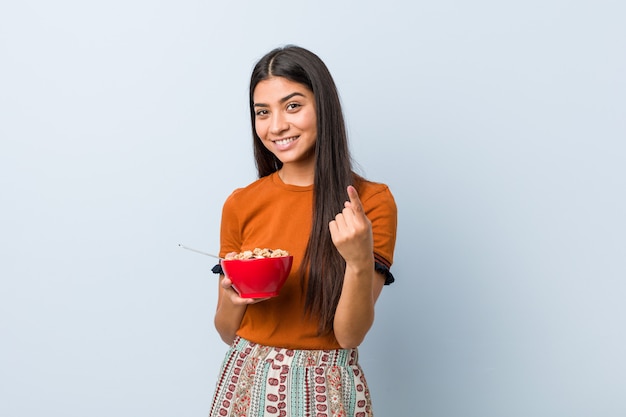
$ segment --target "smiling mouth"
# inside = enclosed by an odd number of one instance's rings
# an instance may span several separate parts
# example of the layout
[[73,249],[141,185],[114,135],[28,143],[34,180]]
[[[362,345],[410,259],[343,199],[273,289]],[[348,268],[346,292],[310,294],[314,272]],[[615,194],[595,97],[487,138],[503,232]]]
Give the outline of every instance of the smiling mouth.
[[273,144],[274,143],[281,146],[286,145],[294,141],[298,138],[296,135],[295,137],[283,138],[284,139],[273,140]]

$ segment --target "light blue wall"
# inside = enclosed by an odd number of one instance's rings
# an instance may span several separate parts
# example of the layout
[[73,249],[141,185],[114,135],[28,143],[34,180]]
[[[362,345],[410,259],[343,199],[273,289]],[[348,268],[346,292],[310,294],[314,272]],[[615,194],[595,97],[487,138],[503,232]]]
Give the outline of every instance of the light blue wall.
[[626,303],[626,163],[626,28],[623,1],[563,1],[311,2],[235,2],[118,0],[99,2],[33,0],[0,4],[0,415],[9,417],[206,416],[224,348],[212,327],[217,285],[209,259],[177,248],[178,242],[216,252],[221,204],[232,189],[254,180],[246,102],[248,76],[254,62],[270,48],[291,42],[317,51],[333,72],[345,105],[354,155],[368,177],[389,184],[397,199],[400,223],[394,271],[398,282],[386,288],[378,304],[376,324],[360,351],[378,416],[477,417],[626,416]]

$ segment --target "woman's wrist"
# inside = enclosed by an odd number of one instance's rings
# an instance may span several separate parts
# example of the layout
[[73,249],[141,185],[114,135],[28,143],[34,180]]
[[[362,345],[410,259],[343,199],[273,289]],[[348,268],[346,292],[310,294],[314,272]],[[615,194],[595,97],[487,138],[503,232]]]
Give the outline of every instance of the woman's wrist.
[[346,262],[346,275],[357,275],[357,276],[365,274],[371,274],[374,270],[375,265],[375,261],[373,255],[369,258],[365,258],[361,260],[356,261]]

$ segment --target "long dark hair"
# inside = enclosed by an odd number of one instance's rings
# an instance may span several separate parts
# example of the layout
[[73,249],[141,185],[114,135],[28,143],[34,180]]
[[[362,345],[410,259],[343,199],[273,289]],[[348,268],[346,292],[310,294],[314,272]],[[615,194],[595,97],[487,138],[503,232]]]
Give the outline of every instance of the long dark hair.
[[343,114],[337,89],[328,68],[318,56],[302,47],[290,46],[274,49],[259,60],[252,72],[249,93],[255,159],[259,177],[264,177],[280,169],[282,164],[264,145],[256,133],[253,94],[258,83],[272,77],[282,77],[306,86],[314,93],[317,118],[317,138],[315,148],[314,192],[312,230],[300,269],[303,286],[308,273],[308,284],[306,290],[305,311],[310,314],[319,318],[318,327],[320,334],[331,331],[335,312],[341,292],[345,270],[345,262],[332,243],[327,224],[343,209],[343,205],[347,198],[346,187],[359,179],[353,173]]

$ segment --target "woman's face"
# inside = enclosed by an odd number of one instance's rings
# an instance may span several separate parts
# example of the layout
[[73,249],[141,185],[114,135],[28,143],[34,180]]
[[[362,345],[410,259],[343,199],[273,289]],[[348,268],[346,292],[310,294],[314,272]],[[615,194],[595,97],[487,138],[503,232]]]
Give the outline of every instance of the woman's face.
[[274,154],[285,166],[294,165],[310,165],[314,164],[315,145],[317,137],[317,121],[314,94],[305,85],[291,81],[282,77],[272,77],[258,83],[253,92],[253,97],[255,116],[255,130],[266,148]]

